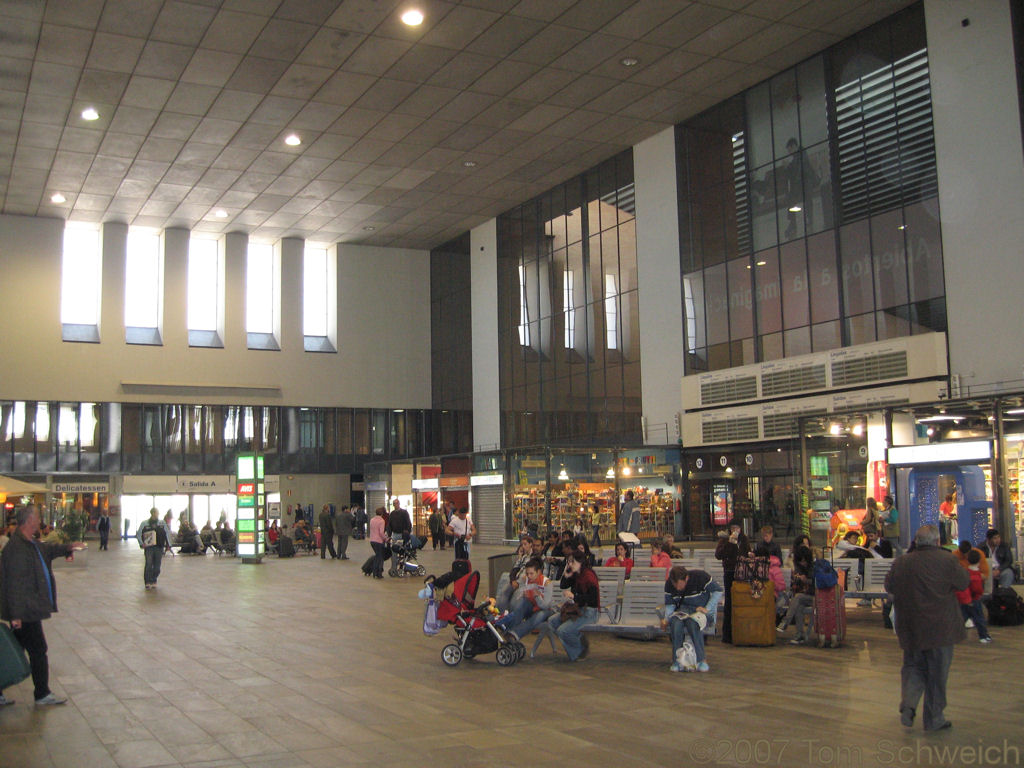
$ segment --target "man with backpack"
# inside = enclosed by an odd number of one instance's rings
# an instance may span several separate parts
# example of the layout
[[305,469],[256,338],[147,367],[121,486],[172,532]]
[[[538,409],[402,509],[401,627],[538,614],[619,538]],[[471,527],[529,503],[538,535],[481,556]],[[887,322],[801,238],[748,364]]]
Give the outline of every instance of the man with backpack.
[[970,586],[970,579],[953,554],[941,548],[939,529],[933,525],[925,525],[917,530],[914,550],[894,560],[885,582],[886,591],[893,595],[896,630],[903,656],[900,714],[901,724],[912,728],[919,700],[924,696],[923,726],[926,731],[945,730],[953,725],[944,716],[947,679],[953,656],[953,646],[967,637],[956,594]]

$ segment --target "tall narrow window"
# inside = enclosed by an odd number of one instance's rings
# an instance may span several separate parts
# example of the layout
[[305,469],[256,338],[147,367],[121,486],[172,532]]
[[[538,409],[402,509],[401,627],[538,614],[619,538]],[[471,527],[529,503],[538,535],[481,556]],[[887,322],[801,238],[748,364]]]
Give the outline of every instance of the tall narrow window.
[[518,268],[519,282],[520,308],[520,318],[518,327],[519,341],[521,346],[530,346],[531,341],[530,339],[529,316],[526,285],[526,275],[525,266],[521,264]]
[[617,300],[618,296],[615,274],[605,274],[605,298],[606,348],[610,350],[617,350],[619,346],[618,340],[619,330]]
[[576,314],[574,295],[574,275],[572,271],[568,269],[564,271],[563,288],[564,341],[565,349],[575,349],[575,326]]
[[337,349],[334,345],[336,318],[336,268],[328,248],[324,246],[307,244],[304,250],[303,283],[303,329],[305,350],[313,352],[333,352]]
[[125,334],[127,343],[160,345],[161,341],[160,329],[162,313],[162,264],[160,234],[154,230],[131,227],[127,237],[125,284]]
[[62,337],[64,341],[87,342],[100,342],[99,325],[101,298],[101,275],[102,263],[99,229],[95,226],[68,222],[65,226],[63,243],[61,309]]
[[220,333],[223,314],[223,269],[218,240],[192,236],[189,243],[187,281],[187,322],[190,346],[215,347],[223,346]]
[[279,270],[274,248],[271,244],[250,242],[248,246],[246,273],[246,324],[248,348],[279,350],[278,336],[279,330]]

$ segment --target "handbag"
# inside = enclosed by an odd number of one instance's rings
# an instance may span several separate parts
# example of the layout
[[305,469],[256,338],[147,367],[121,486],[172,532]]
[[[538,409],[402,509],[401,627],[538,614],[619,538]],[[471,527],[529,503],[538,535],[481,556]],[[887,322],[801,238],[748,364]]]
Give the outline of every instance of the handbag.
[[560,609],[560,616],[562,623],[572,621],[580,617],[580,607],[574,602],[568,601],[563,603]]
[[7,624],[0,623],[0,690],[4,689],[21,682],[29,676],[31,669],[25,651]]
[[753,581],[757,580],[763,582],[769,580],[770,560],[768,557],[759,557],[752,556],[744,558],[739,558],[736,563],[734,574],[734,581]]

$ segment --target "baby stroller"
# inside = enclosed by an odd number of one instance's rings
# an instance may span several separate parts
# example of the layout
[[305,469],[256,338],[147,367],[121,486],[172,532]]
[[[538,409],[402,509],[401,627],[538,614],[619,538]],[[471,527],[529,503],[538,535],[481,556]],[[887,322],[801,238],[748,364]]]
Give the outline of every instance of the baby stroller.
[[474,605],[480,580],[480,572],[474,571],[455,580],[451,594],[437,605],[437,620],[452,623],[455,634],[455,642],[445,645],[442,651],[442,659],[447,666],[457,666],[463,659],[494,652],[499,666],[510,666],[526,656],[526,647],[512,636],[511,640],[493,624],[493,615],[490,610],[490,602],[478,607]]
[[402,577],[415,574],[421,576],[426,575],[426,569],[416,561],[417,552],[425,545],[425,540],[413,535],[408,542],[404,543],[399,539],[392,539],[392,552],[394,556],[394,566],[388,570],[388,575],[392,577]]

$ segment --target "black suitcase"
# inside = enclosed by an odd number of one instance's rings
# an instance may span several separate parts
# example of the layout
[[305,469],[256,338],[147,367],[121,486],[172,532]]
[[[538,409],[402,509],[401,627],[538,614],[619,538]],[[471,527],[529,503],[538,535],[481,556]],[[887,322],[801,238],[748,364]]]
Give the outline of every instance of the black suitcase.
[[291,537],[282,535],[279,539],[278,544],[278,551],[279,557],[283,558],[294,557],[296,552],[293,539]]

